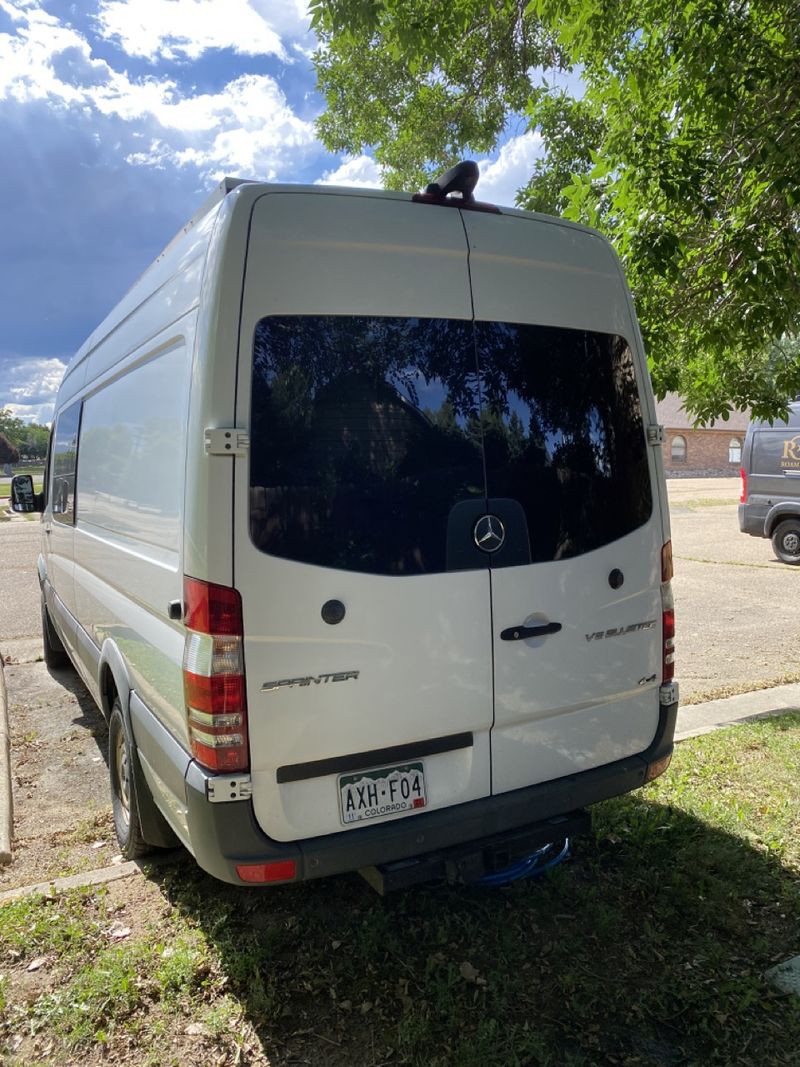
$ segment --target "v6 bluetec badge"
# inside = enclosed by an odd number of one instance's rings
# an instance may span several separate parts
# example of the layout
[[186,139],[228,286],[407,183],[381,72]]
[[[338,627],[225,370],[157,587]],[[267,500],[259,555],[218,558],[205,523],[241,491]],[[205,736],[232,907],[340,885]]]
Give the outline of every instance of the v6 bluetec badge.
[[652,630],[656,624],[656,620],[650,620],[621,627],[613,628],[603,631],[596,632],[585,635],[587,642],[605,639],[647,630]]

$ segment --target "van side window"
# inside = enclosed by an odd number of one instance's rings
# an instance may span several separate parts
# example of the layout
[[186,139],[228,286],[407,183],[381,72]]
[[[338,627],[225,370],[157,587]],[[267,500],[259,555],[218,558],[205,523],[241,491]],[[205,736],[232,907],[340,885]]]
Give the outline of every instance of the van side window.
[[55,433],[55,422],[52,423],[50,430],[43,477],[42,491],[44,507],[48,504],[50,497],[49,484],[50,486],[50,473],[52,465],[53,446]]
[[81,403],[78,402],[60,413],[56,421],[54,430],[50,468],[49,495],[54,520],[65,525],[73,525],[75,520],[75,482],[81,410]]

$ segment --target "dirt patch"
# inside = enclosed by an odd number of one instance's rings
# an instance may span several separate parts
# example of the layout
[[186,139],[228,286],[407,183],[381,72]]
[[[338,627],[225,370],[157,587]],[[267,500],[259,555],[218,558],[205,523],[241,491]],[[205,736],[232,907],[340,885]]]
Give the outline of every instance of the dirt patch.
[[103,717],[73,670],[49,672],[43,662],[35,660],[40,648],[37,641],[14,641],[4,644],[5,672],[8,696],[14,811],[14,836],[12,844],[12,865],[0,869],[0,890],[108,865],[118,852],[111,815],[107,762],[107,731]]

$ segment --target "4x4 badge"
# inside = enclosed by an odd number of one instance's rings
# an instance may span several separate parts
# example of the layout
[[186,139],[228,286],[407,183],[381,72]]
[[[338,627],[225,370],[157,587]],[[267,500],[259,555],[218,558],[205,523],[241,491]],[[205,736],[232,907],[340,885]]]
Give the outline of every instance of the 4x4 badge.
[[505,540],[505,529],[501,520],[494,515],[488,514],[478,519],[473,529],[473,538],[477,547],[486,553],[494,553],[501,548]]

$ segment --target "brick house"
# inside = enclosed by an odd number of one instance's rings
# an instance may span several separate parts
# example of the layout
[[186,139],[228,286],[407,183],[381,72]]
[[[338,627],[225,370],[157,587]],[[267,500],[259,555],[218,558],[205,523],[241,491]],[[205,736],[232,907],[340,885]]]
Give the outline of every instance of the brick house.
[[680,397],[676,394],[668,394],[663,400],[656,403],[657,419],[664,428],[663,459],[666,473],[684,470],[710,470],[738,474],[746,429],[750,418],[749,410],[731,412],[728,421],[718,420],[707,427],[694,427],[691,417],[685,412]]

